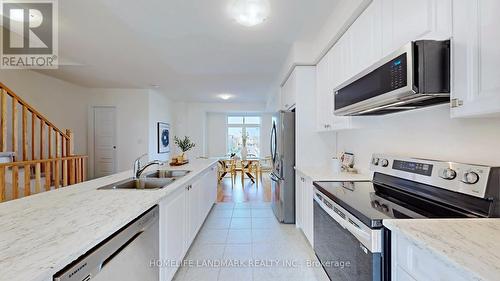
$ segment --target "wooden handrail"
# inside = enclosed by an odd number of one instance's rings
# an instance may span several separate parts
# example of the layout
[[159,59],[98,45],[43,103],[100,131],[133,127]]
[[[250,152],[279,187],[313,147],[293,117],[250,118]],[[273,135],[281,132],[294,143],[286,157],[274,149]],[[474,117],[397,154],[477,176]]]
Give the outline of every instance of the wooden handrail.
[[[47,159],[23,161],[4,163],[0,163],[0,202],[16,199],[20,198],[21,193],[24,197],[41,192],[51,190],[85,181],[87,176],[86,167],[86,161],[88,156],[78,156],[60,157]],[[24,177],[20,177],[20,172],[24,173]],[[20,184],[22,178],[23,185]],[[10,171],[10,179],[8,176]]]
[[2,89],[6,91],[9,96],[16,99],[18,102],[20,104],[27,108],[28,110],[34,114],[41,120],[46,124],[51,127],[60,134],[67,139],[70,137],[66,134],[66,133],[59,129],[44,116],[26,102],[21,98],[15,94],[12,90],[0,82],[0,89]]
[[87,159],[89,157],[85,155],[72,155],[74,156],[62,157],[52,158],[37,160],[20,161],[14,162],[4,163],[0,163],[0,167],[11,167],[16,166],[33,165],[39,163],[44,163],[56,161],[61,160],[71,160],[83,158]]

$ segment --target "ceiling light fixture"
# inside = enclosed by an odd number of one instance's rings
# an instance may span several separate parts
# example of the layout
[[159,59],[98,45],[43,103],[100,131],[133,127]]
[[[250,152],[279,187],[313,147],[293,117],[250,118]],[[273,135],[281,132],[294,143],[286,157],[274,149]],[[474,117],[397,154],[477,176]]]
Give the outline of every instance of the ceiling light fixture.
[[219,94],[218,97],[224,100],[228,100],[233,97],[232,95],[228,94]]
[[254,26],[263,23],[268,17],[270,13],[270,5],[268,0],[232,0],[229,6],[229,13],[238,23],[248,27]]

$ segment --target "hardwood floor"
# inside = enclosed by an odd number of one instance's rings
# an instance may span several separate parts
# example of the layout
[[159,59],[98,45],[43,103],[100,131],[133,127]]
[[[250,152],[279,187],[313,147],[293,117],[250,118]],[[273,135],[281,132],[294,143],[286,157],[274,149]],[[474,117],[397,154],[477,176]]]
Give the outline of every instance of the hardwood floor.
[[258,183],[252,183],[251,179],[245,178],[243,185],[241,179],[241,175],[242,174],[238,173],[234,184],[231,183],[231,177],[226,177],[219,183],[218,187],[217,198],[217,202],[233,202],[237,203],[246,202],[271,202],[271,184],[268,173],[263,173],[262,178],[259,178]]

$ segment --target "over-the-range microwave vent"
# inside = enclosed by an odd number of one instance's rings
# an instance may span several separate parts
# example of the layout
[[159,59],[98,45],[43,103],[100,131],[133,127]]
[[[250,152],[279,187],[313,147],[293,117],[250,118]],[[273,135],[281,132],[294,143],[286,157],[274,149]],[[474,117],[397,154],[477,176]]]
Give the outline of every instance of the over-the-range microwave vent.
[[374,64],[339,86],[335,91],[335,114],[342,116],[381,115],[393,113],[446,103],[450,102],[450,41],[421,40],[407,44],[395,52]]

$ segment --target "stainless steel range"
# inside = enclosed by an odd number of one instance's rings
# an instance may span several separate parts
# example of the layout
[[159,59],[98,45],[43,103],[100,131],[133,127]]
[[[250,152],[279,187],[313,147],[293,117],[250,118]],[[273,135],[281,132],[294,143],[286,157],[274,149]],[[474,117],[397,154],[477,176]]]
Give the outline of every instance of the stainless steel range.
[[381,222],[385,219],[445,218],[475,218],[500,217],[500,168],[430,160],[382,155],[373,155],[370,169],[374,172],[372,182],[315,182],[314,211],[314,249],[330,279],[342,281],[390,280],[390,252],[387,248],[390,244],[390,232],[384,228]]

